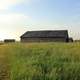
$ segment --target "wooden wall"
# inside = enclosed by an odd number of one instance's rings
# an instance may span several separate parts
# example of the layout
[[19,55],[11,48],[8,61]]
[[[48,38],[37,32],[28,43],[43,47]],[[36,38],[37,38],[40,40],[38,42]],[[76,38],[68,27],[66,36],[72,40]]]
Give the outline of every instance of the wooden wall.
[[23,38],[22,37],[21,42],[67,42],[66,38]]

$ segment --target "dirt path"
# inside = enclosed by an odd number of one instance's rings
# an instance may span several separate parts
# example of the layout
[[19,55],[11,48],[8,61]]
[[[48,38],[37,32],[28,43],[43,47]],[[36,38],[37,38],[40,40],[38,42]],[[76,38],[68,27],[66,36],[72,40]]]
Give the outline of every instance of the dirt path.
[[4,55],[0,55],[0,80],[10,80],[9,71],[9,66],[7,60],[7,59]]

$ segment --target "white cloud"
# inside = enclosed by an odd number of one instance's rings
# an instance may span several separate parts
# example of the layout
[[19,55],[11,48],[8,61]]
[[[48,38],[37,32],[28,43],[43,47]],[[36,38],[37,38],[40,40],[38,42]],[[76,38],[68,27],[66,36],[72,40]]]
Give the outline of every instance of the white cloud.
[[0,39],[11,38],[19,39],[20,33],[21,35],[24,29],[24,25],[27,23],[28,24],[30,22],[31,18],[30,17],[23,14],[17,13],[11,13],[7,14],[0,14]]
[[24,19],[29,19],[29,17],[24,15],[25,14],[15,13],[10,13],[8,14],[0,14],[0,24],[14,24],[21,21],[22,22],[26,20]]
[[14,5],[21,2],[23,0],[0,0],[0,10],[8,9],[9,6]]
[[32,0],[0,0],[0,10],[6,10],[7,9],[11,6],[22,3],[26,2],[27,3],[31,1],[34,1]]

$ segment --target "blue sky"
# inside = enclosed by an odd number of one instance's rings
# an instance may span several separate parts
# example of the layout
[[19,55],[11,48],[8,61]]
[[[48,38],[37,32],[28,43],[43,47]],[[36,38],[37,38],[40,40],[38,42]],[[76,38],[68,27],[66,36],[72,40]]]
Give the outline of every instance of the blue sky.
[[3,0],[1,1],[0,2],[0,39],[10,38],[14,38],[18,40],[19,40],[20,35],[24,33],[25,31],[32,30],[48,30],[63,29],[67,29],[69,31],[69,35],[75,39],[80,39],[80,0]]

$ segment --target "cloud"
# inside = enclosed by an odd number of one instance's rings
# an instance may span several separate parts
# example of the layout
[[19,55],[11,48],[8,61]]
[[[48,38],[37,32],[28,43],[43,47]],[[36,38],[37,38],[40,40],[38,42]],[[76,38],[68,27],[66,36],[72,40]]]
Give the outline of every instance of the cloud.
[[31,23],[32,20],[31,17],[20,13],[9,13],[7,14],[0,14],[0,29],[4,29],[3,30],[6,28],[7,28],[6,31],[7,29],[10,30],[12,29],[13,31],[14,29],[22,27],[26,25],[27,24]]
[[0,0],[0,10],[3,10],[8,9],[9,6],[14,5],[21,2],[21,0],[20,1],[18,0]]
[[13,24],[18,22],[22,22],[26,20],[26,19],[30,19],[28,18],[30,17],[23,14],[17,13],[10,13],[8,14],[0,14],[0,24]]
[[19,40],[20,33],[21,35],[24,29],[25,24],[27,23],[28,25],[29,21],[30,23],[31,17],[25,15],[20,13],[11,13],[7,14],[0,14],[0,39],[10,38],[14,38]]
[[5,10],[9,8],[11,6],[16,5],[21,3],[25,3],[26,2],[27,3],[31,1],[34,1],[32,0],[0,0],[0,10]]

